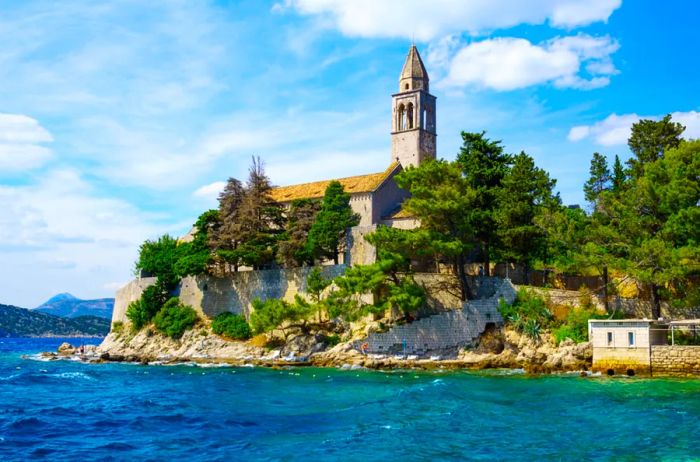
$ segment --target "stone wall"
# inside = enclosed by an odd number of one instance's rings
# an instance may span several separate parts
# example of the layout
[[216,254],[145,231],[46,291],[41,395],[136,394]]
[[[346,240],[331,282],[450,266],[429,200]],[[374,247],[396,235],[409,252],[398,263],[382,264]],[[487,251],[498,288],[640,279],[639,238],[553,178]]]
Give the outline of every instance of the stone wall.
[[689,377],[700,376],[700,346],[681,346],[677,345],[671,346],[653,346],[651,350],[651,358],[652,374],[659,375]]
[[[651,317],[651,302],[647,300],[623,298],[619,296],[609,296],[609,306],[610,310],[614,309],[624,314],[629,318],[637,318],[642,319]],[[537,287],[521,285],[517,285],[516,288],[524,288],[540,294],[544,297],[548,297],[553,304],[562,305],[568,305],[574,307],[580,307],[581,292],[569,290]],[[691,319],[700,318],[700,307],[678,309],[671,307],[667,302],[662,302],[661,307],[661,313],[664,318],[673,319]],[[601,312],[604,308],[604,303],[603,298],[596,295],[592,295],[591,300]]]
[[156,277],[146,277],[144,278],[138,278],[131,281],[116,292],[113,312],[112,317],[112,323],[117,322],[126,322],[126,311],[129,304],[134,301],[140,299],[143,290],[156,282]]
[[368,226],[358,226],[352,227],[347,235],[346,249],[343,261],[347,266],[373,264],[376,260],[376,248],[364,239],[366,235],[373,232],[378,228],[375,224]]
[[377,354],[402,354],[421,355],[438,354],[444,351],[472,344],[483,332],[489,323],[500,324],[504,321],[498,311],[499,299],[505,299],[507,303],[512,303],[515,297],[515,291],[509,280],[502,281],[496,291],[489,298],[466,301],[460,309],[452,310],[426,317],[409,324],[398,325],[385,332],[370,334],[367,339],[368,351]]
[[[205,317],[212,318],[225,311],[244,314],[247,318],[250,314],[252,301],[256,298],[266,299],[278,297],[292,302],[295,294],[306,292],[306,278],[311,269],[307,268],[286,269],[236,272],[226,277],[201,276],[187,277],[182,280],[174,295],[179,296],[183,303],[190,305]],[[129,303],[139,298],[144,289],[155,282],[155,278],[140,278],[132,281],[117,292],[115,299],[115,307],[112,321],[126,321],[126,308]],[[345,265],[331,265],[319,267],[326,278],[335,278],[345,271]]]

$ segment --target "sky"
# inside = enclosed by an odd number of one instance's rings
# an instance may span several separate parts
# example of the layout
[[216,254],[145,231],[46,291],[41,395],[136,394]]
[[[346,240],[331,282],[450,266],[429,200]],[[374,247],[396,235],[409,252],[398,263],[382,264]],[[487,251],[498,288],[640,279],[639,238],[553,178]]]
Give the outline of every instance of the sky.
[[566,204],[583,204],[582,187],[593,151],[626,159],[630,156],[626,143],[631,124],[642,118],[658,118],[668,113],[686,126],[686,138],[700,138],[700,62],[695,58],[700,45],[696,27],[700,14],[700,3],[692,1],[614,0],[276,0],[272,1],[140,0],[0,0],[0,302],[33,308],[60,291],[83,298],[108,297],[131,278],[140,242],[165,234],[184,235],[201,212],[217,206],[216,197],[227,177],[245,178],[251,156],[261,156],[273,183],[281,185],[381,171],[390,163],[390,95],[398,90],[398,77],[410,44],[415,41],[431,78],[431,91],[437,98],[438,157],[454,160],[461,144],[460,131],[486,131],[489,138],[502,140],[508,152],[526,151],[557,180],[557,190]]

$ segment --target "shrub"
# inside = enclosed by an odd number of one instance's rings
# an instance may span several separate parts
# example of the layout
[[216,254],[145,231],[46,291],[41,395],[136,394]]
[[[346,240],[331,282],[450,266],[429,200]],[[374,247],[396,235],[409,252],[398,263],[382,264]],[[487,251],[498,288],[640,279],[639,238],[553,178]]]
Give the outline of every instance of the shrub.
[[121,334],[123,331],[124,325],[122,321],[116,321],[114,322],[113,322],[111,327],[111,331],[116,334]]
[[599,314],[595,308],[591,305],[571,309],[564,324],[553,330],[557,344],[568,338],[577,343],[588,341],[588,319],[604,319],[608,316]]
[[245,340],[251,337],[252,332],[249,325],[243,316],[228,312],[218,314],[212,323],[212,329],[215,334],[238,340]]
[[340,343],[342,341],[341,340],[340,336],[336,334],[332,334],[325,337],[325,341],[326,345],[331,346],[331,347],[336,345]]
[[272,331],[286,321],[295,321],[298,317],[294,305],[280,299],[270,299],[263,301],[259,299],[255,299],[252,303],[254,310],[251,314],[250,319],[250,325],[255,335]]
[[192,307],[182,304],[176,296],[167,301],[153,319],[154,324],[157,330],[169,337],[177,339],[181,337],[185,331],[196,324],[198,317],[196,312]]
[[166,283],[159,278],[154,285],[148,287],[144,290],[140,299],[129,304],[127,308],[126,316],[131,322],[133,329],[137,331],[150,322],[153,318],[161,309],[168,299],[168,292]]
[[544,299],[533,292],[522,289],[518,291],[516,299],[512,305],[509,305],[502,300],[499,305],[499,310],[505,322],[511,325],[517,330],[534,339],[539,338],[541,330],[551,326],[553,319],[553,315],[547,307]]

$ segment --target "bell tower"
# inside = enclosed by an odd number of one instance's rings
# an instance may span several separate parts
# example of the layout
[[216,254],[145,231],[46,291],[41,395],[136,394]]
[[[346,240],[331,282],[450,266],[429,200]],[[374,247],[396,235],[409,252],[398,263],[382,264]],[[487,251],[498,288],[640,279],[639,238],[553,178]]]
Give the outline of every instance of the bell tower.
[[415,45],[412,45],[409,51],[399,79],[399,92],[392,95],[392,161],[398,160],[404,168],[410,165],[417,166],[423,161],[436,158],[436,97],[429,93],[429,77]]

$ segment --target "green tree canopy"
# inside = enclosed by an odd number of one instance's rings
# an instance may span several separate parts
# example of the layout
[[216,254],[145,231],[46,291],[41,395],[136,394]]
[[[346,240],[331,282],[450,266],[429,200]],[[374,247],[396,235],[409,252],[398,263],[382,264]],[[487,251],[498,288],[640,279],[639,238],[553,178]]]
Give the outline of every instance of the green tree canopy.
[[503,186],[499,191],[499,206],[496,220],[499,238],[502,244],[499,253],[500,258],[506,261],[519,263],[529,267],[536,261],[548,259],[545,253],[547,247],[546,234],[535,222],[535,218],[545,210],[560,205],[559,197],[553,194],[553,189],[557,181],[550,178],[547,172],[536,166],[533,159],[523,151],[514,157],[513,166],[503,180]]
[[278,259],[281,264],[288,267],[302,266],[305,265],[313,266],[314,260],[313,251],[309,242],[309,234],[320,208],[320,202],[312,199],[297,199],[292,202],[286,216],[286,223],[285,232],[279,243]]
[[339,254],[344,248],[347,229],[357,225],[359,221],[359,216],[353,212],[350,206],[350,195],[345,192],[341,184],[337,181],[331,181],[327,187],[319,210],[308,234],[309,248],[315,257],[331,259],[337,264],[339,260]]
[[476,193],[475,199],[469,217],[472,221],[471,225],[478,241],[483,255],[486,275],[489,275],[491,250],[497,243],[496,210],[498,206],[498,192],[502,186],[502,181],[508,173],[513,156],[505,153],[500,141],[493,141],[485,137],[486,131],[479,133],[461,132],[463,144],[457,157],[457,162],[461,168],[467,183]]
[[700,141],[683,142],[676,148],[667,149],[663,156],[647,162],[641,176],[631,179],[624,193],[605,192],[601,196],[601,206],[593,218],[592,236],[594,251],[603,256],[609,265],[632,276],[649,287],[653,303],[653,318],[660,316],[660,297],[675,286],[687,285],[689,276],[700,274],[700,207]]
[[611,174],[607,162],[606,157],[594,151],[589,170],[590,175],[584,186],[584,193],[585,199],[595,206],[597,199],[601,192],[608,190],[611,186]]
[[460,284],[461,298],[466,301],[470,293],[465,268],[468,254],[475,246],[477,242],[473,215],[478,193],[469,183],[462,173],[461,165],[441,160],[429,160],[417,168],[410,167],[396,176],[396,183],[403,189],[408,191],[412,194],[403,204],[404,209],[420,220],[421,225],[420,230],[416,231],[411,238],[414,242],[418,240],[425,246],[423,251],[440,256],[449,262],[458,278]]
[[678,147],[681,141],[681,136],[685,129],[685,127],[679,123],[673,122],[669,113],[662,120],[658,121],[643,119],[632,125],[631,135],[628,141],[628,146],[635,156],[628,161],[629,162],[631,175],[636,178],[642,176],[644,165],[659,159],[664,156],[665,151],[671,148]]

